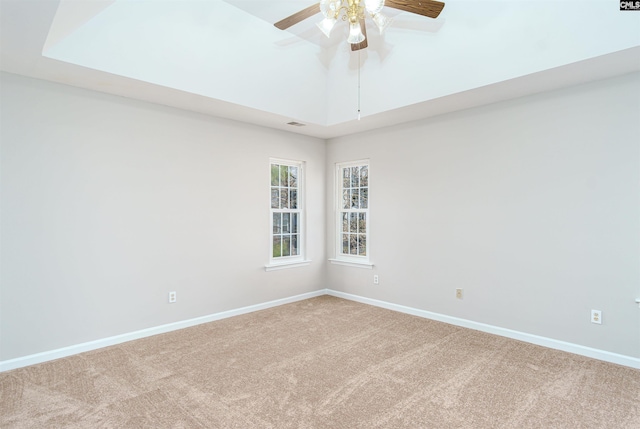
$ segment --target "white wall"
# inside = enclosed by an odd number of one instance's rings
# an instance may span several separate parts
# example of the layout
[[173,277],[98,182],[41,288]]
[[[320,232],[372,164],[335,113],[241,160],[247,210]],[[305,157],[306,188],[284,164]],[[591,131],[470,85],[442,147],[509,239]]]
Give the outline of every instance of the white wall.
[[[324,288],[325,141],[215,118],[4,73],[1,77],[1,190],[0,361],[299,294]],[[268,254],[269,160],[271,156],[307,161],[308,251],[312,265],[283,271],[264,272]],[[167,304],[167,292],[177,291],[178,303]]]
[[[324,141],[4,73],[1,78],[0,361],[321,289],[328,288],[640,358],[640,311],[632,301],[640,294],[640,201],[640,73],[492,105],[368,133]],[[272,156],[307,160],[310,266],[265,273],[268,244],[268,158]],[[324,264],[333,249],[333,166],[335,162],[371,158],[371,252],[374,270]],[[603,310],[603,325],[588,322],[591,308]],[[167,291],[178,291],[178,304],[167,304]],[[455,300],[454,289],[465,288],[464,300]],[[380,285],[372,285],[373,273],[380,274]]]
[[[329,140],[327,152],[327,249],[331,255],[334,249],[333,204],[333,170],[336,162],[370,158],[371,257],[375,267],[371,270],[332,265],[328,267],[328,283],[336,290],[630,356],[640,357],[640,311],[633,300],[640,295],[640,73],[482,107],[395,127]],[[603,311],[603,325],[590,324],[590,309]],[[455,300],[455,288],[464,288],[464,300]],[[372,284],[373,273],[380,275],[380,285]]]

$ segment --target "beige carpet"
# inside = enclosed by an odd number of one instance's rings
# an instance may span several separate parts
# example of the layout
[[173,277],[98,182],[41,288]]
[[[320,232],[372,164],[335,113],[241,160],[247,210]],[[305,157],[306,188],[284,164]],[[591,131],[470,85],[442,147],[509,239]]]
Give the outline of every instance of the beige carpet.
[[325,296],[136,341],[0,374],[0,428],[474,428],[640,428],[640,371],[474,331],[340,299]]

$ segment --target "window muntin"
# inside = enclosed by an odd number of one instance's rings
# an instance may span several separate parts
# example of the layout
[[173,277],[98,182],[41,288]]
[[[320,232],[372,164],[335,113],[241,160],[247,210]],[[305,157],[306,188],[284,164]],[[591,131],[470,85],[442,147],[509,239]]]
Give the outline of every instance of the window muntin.
[[271,208],[270,213],[271,235],[270,246],[270,262],[275,264],[293,262],[303,259],[303,248],[302,225],[303,220],[302,197],[302,163],[298,162],[272,159],[270,163],[270,172],[271,176],[270,183]]
[[338,199],[337,204],[337,244],[336,257],[340,259],[367,262],[369,253],[368,237],[369,233],[369,165],[367,161],[359,161],[355,162],[337,164]]

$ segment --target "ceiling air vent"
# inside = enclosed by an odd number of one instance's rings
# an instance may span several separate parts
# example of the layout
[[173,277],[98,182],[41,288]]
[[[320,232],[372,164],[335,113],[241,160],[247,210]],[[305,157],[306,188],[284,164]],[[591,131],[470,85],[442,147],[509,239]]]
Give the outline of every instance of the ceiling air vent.
[[306,125],[306,124],[301,123],[293,121],[286,124],[289,125],[298,127],[302,127]]

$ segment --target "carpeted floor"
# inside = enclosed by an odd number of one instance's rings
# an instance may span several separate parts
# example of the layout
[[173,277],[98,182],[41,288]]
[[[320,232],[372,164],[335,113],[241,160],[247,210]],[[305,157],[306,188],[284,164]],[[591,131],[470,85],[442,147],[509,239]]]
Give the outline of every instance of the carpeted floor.
[[608,428],[623,429],[640,428],[640,371],[633,369],[336,298],[325,296],[164,334],[0,374],[0,428],[14,428],[450,428]]

